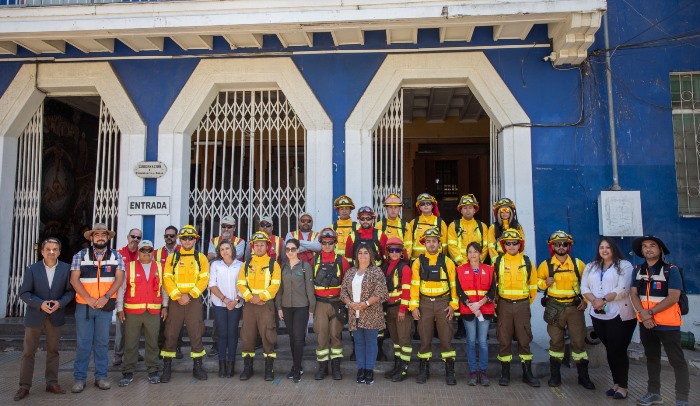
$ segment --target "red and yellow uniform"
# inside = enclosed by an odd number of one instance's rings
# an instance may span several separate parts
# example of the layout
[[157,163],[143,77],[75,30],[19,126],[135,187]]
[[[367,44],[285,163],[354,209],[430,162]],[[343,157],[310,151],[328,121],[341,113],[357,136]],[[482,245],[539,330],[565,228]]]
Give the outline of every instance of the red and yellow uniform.
[[409,258],[411,257],[413,242],[412,222],[405,221],[399,217],[392,219],[387,218],[379,221],[375,224],[375,228],[382,231],[386,235],[388,239],[395,237],[401,239],[404,244],[404,248]]
[[448,251],[451,259],[455,262],[456,266],[460,266],[468,261],[466,253],[467,247],[471,242],[477,242],[482,246],[481,261],[485,260],[489,252],[488,241],[488,226],[478,220],[474,219],[467,220],[462,217],[454,222],[448,227],[447,236]]
[[421,215],[412,220],[409,226],[412,231],[413,241],[411,252],[411,259],[417,259],[422,254],[426,253],[425,246],[419,241],[427,229],[438,227],[438,223],[439,225],[441,250],[442,253],[447,253],[447,226],[441,218],[433,214],[427,216]]

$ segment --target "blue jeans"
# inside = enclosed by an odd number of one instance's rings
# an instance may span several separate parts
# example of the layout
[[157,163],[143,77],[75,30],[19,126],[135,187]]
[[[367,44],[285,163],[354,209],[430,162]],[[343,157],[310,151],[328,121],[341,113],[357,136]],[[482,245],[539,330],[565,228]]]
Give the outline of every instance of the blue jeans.
[[94,354],[95,376],[95,380],[103,380],[108,378],[108,346],[111,322],[112,320],[112,312],[106,312],[99,309],[94,309],[85,304],[76,304],[75,316],[77,340],[76,357],[74,363],[74,379],[77,381],[85,381],[87,378],[87,373],[91,354]]
[[[470,372],[486,371],[488,367],[488,342],[487,340],[488,330],[491,320],[487,319],[483,321],[480,321],[475,317],[472,321],[462,320],[467,334],[467,343],[466,348],[468,359],[468,364]],[[478,340],[479,352],[479,368],[477,368],[476,349],[477,340]]]
[[374,329],[369,329],[357,328],[353,333],[353,334],[357,364],[357,369],[364,369],[373,370],[375,365],[378,349],[377,336],[378,338],[378,330]]
[[214,321],[217,326],[217,348],[220,361],[235,361],[236,352],[239,336],[239,324],[242,313],[242,308],[235,308],[229,311],[226,307],[220,306],[213,306],[214,314]]

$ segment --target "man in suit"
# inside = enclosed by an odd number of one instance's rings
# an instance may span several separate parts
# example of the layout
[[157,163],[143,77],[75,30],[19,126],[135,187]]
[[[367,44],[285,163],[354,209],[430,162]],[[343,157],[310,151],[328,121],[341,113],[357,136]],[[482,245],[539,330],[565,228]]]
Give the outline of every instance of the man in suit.
[[58,349],[61,332],[61,328],[65,323],[65,307],[75,298],[75,293],[70,283],[70,265],[58,260],[61,249],[61,244],[58,238],[47,238],[42,244],[41,249],[43,260],[30,265],[25,271],[22,285],[20,291],[20,297],[27,305],[24,321],[25,331],[23,351],[20,369],[19,389],[15,395],[14,400],[18,401],[28,396],[31,387],[36,353],[43,327],[46,333],[46,350],[47,354],[45,371],[46,391],[57,394],[67,393],[58,383],[59,354]]

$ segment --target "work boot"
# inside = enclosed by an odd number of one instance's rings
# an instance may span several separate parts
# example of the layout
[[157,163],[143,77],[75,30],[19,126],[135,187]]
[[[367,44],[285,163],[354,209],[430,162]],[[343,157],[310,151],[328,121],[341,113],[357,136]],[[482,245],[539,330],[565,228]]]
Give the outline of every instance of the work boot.
[[163,383],[167,383],[169,382],[171,378],[172,368],[172,358],[170,357],[165,357],[163,360],[164,364],[163,369],[163,371],[160,378],[160,382]]
[[400,364],[400,359],[398,356],[394,356],[394,368],[384,374],[386,379],[392,379],[394,375],[398,373],[400,371],[400,367],[401,363]]
[[331,368],[332,376],[333,380],[342,380],[342,375],[340,367],[341,358],[339,357],[331,360]]
[[253,357],[244,357],[243,360],[244,360],[244,364],[242,373],[240,375],[240,380],[245,380],[243,381],[250,379],[253,375]]
[[230,378],[234,377],[234,371],[235,361],[225,361],[226,375],[224,376]]
[[499,380],[499,385],[504,386],[508,386],[510,382],[510,362],[501,362],[501,376]]
[[557,387],[561,385],[561,370],[560,372],[561,365],[561,361],[553,357],[550,357],[550,378],[548,382],[549,387]]
[[453,358],[447,358],[445,361],[446,385],[456,385],[455,370],[455,359]]
[[218,377],[221,378],[228,377],[226,369],[226,361],[224,360],[219,360],[219,364]]
[[589,361],[586,359],[582,359],[577,363],[578,379],[578,383],[585,388],[591,390],[595,389],[595,385],[590,379],[588,372],[588,365]]
[[394,382],[400,382],[406,380],[408,375],[407,376],[408,367],[409,363],[405,361],[401,360],[399,364],[399,368],[397,373],[393,375],[391,379],[393,383]]
[[522,362],[523,376],[523,382],[533,387],[540,387],[540,383],[538,379],[533,376],[532,369],[531,361]]
[[274,358],[270,357],[266,357],[265,360],[265,365],[264,380],[266,381],[270,381],[274,380],[274,373],[273,368]]
[[388,361],[388,357],[386,355],[383,350],[383,345],[385,338],[386,337],[382,336],[377,338],[378,351],[377,354],[376,361]]
[[317,370],[315,376],[315,380],[324,380],[328,373],[328,361],[319,361],[318,369]]
[[416,383],[420,384],[424,384],[427,382],[429,375],[429,361],[424,359],[421,359],[419,365],[419,372],[416,378]]
[[193,359],[193,377],[198,380],[207,380],[208,378],[207,373],[203,366],[203,362],[202,357],[198,357]]

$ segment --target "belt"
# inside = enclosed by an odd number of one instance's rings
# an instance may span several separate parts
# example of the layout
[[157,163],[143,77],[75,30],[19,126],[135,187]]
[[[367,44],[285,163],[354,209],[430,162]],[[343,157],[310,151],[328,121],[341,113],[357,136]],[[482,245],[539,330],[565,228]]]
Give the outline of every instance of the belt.
[[316,296],[316,300],[320,302],[327,303],[331,303],[340,301],[339,296],[327,297]]
[[512,304],[528,301],[530,300],[528,298],[518,299],[513,300],[511,299],[500,298],[498,299],[508,303],[512,303]]
[[421,300],[425,299],[433,302],[439,300],[448,300],[447,294],[442,295],[433,297],[428,296],[420,294]]

